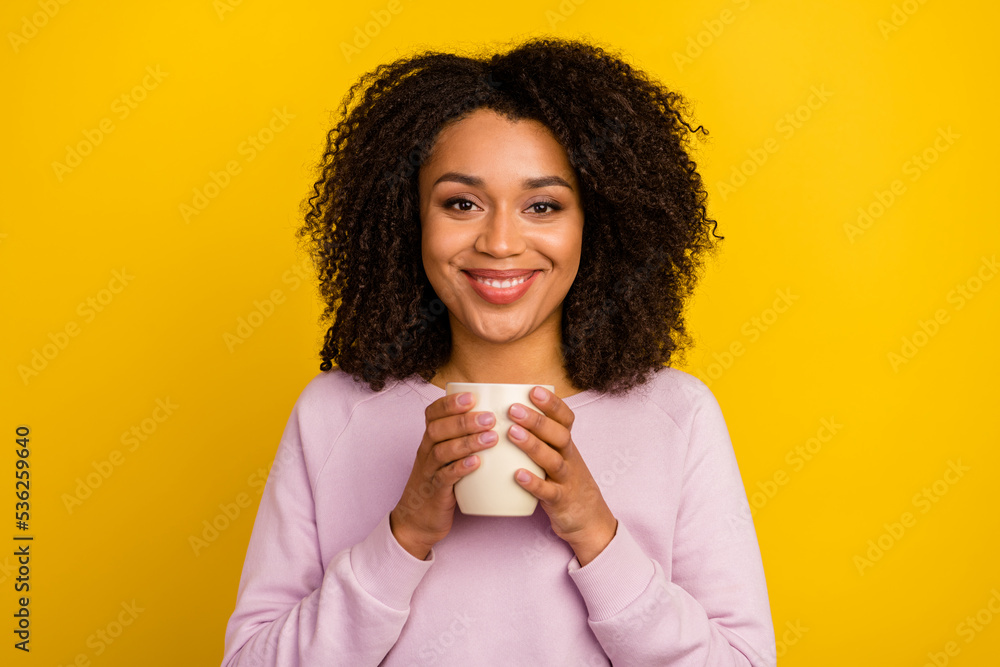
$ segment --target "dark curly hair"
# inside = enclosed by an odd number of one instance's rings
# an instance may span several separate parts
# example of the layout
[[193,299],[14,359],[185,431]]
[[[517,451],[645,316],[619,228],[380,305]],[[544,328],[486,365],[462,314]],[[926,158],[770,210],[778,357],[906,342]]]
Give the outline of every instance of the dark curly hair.
[[[426,278],[421,257],[418,174],[442,127],[484,107],[513,120],[535,120],[547,126],[566,151],[581,188],[584,228],[579,271],[562,305],[562,349],[567,375],[577,387],[616,394],[646,382],[650,372],[670,363],[692,342],[683,318],[684,301],[692,292],[706,251],[716,250],[716,222],[706,217],[706,190],[687,149],[690,134],[708,132],[701,126],[693,130],[681,115],[688,112],[686,99],[606,50],[586,42],[535,37],[501,54],[468,56],[430,51],[396,60],[362,76],[344,95],[337,123],[331,130],[299,233],[313,254],[325,307],[320,321],[330,323],[321,353],[321,370],[330,370],[333,364],[380,392],[388,380],[416,375],[429,382],[451,353],[451,332],[446,310]],[[348,113],[359,87],[365,92]]]

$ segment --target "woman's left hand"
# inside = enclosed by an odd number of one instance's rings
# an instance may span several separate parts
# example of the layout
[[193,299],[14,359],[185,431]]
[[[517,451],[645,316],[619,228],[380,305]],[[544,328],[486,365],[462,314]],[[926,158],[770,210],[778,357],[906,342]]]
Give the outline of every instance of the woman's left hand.
[[[508,431],[510,439],[544,470],[547,476],[544,480],[524,469],[519,469],[514,477],[521,486],[537,498],[549,517],[553,532],[572,547],[582,567],[590,562],[607,546],[616,533],[617,521],[604,499],[597,484],[572,440],[570,432],[575,416],[571,409],[556,395],[540,387],[535,387],[529,396],[542,414],[518,404],[511,406],[509,415],[514,424]],[[519,409],[523,411],[523,417],[517,414]]]

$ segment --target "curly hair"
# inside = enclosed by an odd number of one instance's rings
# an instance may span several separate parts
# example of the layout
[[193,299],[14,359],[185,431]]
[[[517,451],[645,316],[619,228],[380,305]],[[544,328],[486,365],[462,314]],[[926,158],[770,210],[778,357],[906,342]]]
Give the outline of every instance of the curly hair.
[[442,128],[481,108],[490,109],[512,120],[535,120],[545,125],[564,148],[579,183],[585,223],[578,275],[562,303],[562,351],[567,375],[578,388],[618,394],[647,381],[649,374],[677,359],[692,341],[684,323],[683,305],[693,291],[705,254],[717,250],[716,222],[706,217],[706,190],[687,149],[691,134],[708,132],[700,125],[694,130],[681,115],[689,115],[686,99],[601,47],[579,41],[535,37],[505,52],[475,57],[431,51],[398,59],[361,76],[343,98],[336,125],[331,129],[299,234],[313,255],[325,307],[320,321],[330,323],[320,355],[323,372],[334,365],[380,392],[388,381],[418,375],[428,382],[451,355],[451,332],[446,310],[428,281],[422,265],[418,173]]

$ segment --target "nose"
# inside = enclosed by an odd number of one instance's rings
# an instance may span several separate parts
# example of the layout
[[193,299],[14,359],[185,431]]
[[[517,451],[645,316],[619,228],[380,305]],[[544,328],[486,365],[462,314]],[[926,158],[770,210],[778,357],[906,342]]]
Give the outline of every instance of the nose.
[[520,254],[526,250],[527,244],[523,235],[522,224],[515,213],[501,206],[495,209],[482,219],[482,227],[478,235],[474,246],[477,251],[496,257],[505,257]]

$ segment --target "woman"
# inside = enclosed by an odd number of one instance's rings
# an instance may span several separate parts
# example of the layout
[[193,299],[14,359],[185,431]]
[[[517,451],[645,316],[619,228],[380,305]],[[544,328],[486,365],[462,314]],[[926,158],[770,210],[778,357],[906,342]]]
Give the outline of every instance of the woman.
[[[580,42],[540,39],[484,59],[430,52],[381,66],[350,89],[329,142],[302,233],[312,241],[329,321],[321,370],[296,401],[262,497],[227,633],[223,665],[775,665],[774,636],[759,549],[725,421],[710,390],[693,376],[666,366],[689,340],[681,313],[705,253],[714,248],[704,205],[706,192],[684,145],[692,128],[681,118],[683,99],[603,50]],[[454,483],[477,468],[477,453],[496,444],[491,413],[476,410],[470,394],[444,396],[447,381],[547,384],[527,406],[512,406],[510,436],[546,473],[545,480],[521,469],[515,478],[540,504],[532,517],[469,517],[456,510]],[[349,104],[361,86],[365,94],[349,113]]]

